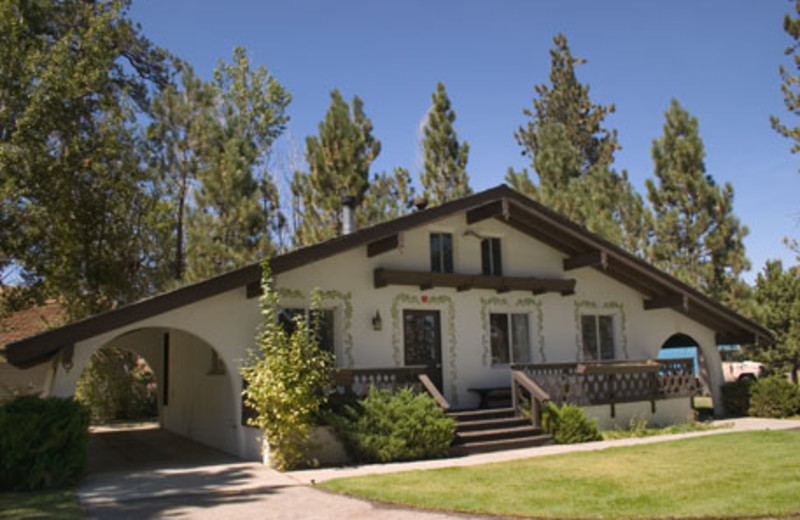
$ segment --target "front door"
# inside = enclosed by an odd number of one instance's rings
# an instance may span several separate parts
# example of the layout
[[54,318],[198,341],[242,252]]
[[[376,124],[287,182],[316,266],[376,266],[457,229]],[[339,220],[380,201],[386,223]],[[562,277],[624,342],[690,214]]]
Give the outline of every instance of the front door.
[[441,342],[440,311],[423,310],[405,310],[403,314],[404,330],[404,353],[406,366],[416,366],[423,365],[428,367],[428,375],[439,390],[442,391],[442,365]]

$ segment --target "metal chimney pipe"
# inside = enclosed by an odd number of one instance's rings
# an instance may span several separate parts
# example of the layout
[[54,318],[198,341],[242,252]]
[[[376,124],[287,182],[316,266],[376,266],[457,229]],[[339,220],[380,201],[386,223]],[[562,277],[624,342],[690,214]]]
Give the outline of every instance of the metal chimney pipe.
[[350,234],[355,231],[355,197],[349,195],[345,195],[341,197],[342,211],[342,234],[345,235]]

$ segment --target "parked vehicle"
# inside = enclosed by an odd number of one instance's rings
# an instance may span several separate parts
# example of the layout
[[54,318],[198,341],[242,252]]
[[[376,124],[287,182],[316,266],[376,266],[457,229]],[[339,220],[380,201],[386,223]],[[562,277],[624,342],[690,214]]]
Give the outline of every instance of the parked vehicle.
[[738,362],[732,361],[723,361],[722,364],[725,382],[733,382],[741,380],[748,380],[753,381],[766,375],[766,368],[762,363],[753,361],[742,361]]

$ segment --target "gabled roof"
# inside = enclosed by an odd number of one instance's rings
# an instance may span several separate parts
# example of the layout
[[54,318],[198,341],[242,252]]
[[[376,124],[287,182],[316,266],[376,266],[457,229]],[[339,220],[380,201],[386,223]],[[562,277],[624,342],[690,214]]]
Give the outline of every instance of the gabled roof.
[[[674,308],[717,332],[717,343],[749,343],[760,337],[769,337],[769,332],[755,323],[568,219],[504,185],[494,188],[319,243],[273,257],[270,262],[273,274],[280,274],[345,251],[366,245],[370,256],[392,249],[397,243],[398,234],[436,220],[466,211],[467,224],[491,218],[503,221],[512,227],[557,249],[569,256],[564,262],[565,270],[587,267],[594,268],[642,293],[645,298],[645,309]],[[46,360],[61,349],[77,342],[182,306],[243,286],[256,287],[261,277],[261,268],[258,263],[103,313],[14,342],[7,347],[7,359],[16,366],[29,366]]]
[[36,306],[16,312],[15,312],[0,322],[0,355],[4,352],[7,344],[32,336],[45,330],[59,323],[62,310],[61,306],[55,301],[48,301],[41,305]]

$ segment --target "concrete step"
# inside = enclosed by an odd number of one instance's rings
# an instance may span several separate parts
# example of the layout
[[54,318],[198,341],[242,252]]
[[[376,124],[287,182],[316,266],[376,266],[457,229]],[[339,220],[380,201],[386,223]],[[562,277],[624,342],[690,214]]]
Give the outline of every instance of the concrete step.
[[451,446],[450,450],[450,454],[454,456],[458,456],[507,450],[547,445],[552,443],[552,437],[549,435],[528,436],[529,437],[465,443]]
[[504,428],[486,429],[464,432],[458,432],[454,440],[453,444],[465,444],[488,441],[508,439],[514,439],[534,437],[541,435],[543,431],[529,424],[526,426],[515,426]]
[[461,411],[448,413],[447,416],[451,417],[460,422],[479,421],[492,419],[513,418],[515,415],[513,408],[488,408],[490,409],[485,409]]
[[502,418],[497,418],[476,420],[460,421],[456,423],[456,428],[457,432],[465,432],[478,430],[508,428],[516,426],[528,426],[532,423],[530,420],[524,417],[504,417]]

